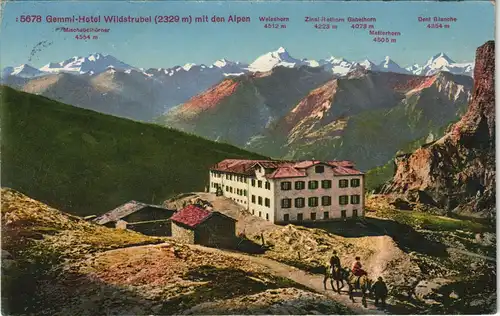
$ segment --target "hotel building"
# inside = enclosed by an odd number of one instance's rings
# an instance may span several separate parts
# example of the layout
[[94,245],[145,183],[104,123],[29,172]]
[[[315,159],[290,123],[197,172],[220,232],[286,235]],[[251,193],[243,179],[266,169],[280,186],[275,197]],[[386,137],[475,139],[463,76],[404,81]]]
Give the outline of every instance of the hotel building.
[[214,166],[210,170],[210,192],[214,193],[219,192],[243,206],[254,215],[275,223],[323,221],[364,216],[364,174],[360,171],[355,169],[353,163],[349,161],[319,161],[315,160],[301,161],[251,160],[225,159]]

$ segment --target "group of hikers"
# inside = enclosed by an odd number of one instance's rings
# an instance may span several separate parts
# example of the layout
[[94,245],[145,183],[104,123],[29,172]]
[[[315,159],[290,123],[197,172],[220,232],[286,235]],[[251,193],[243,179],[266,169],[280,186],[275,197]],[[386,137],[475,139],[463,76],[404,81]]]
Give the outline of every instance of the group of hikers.
[[[385,306],[386,296],[387,298],[388,291],[387,287],[381,276],[379,276],[376,282],[371,286],[370,292],[373,293],[375,301],[375,305],[378,305],[380,300],[383,306]],[[333,250],[332,255],[329,261],[329,268],[333,277],[336,277],[336,279],[341,279],[340,274],[341,276],[342,271],[340,259],[337,254],[337,250]],[[351,272],[356,278],[356,287],[359,288],[359,281],[362,276],[368,276],[367,272],[362,268],[361,259],[359,256],[356,256],[354,261],[351,267]],[[343,281],[342,286],[343,288]]]

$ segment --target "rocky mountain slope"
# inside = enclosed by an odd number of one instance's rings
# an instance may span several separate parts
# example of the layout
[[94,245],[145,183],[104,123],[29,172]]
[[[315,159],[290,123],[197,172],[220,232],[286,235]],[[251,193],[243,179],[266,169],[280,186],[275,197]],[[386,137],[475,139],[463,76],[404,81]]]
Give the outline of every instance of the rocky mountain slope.
[[299,68],[278,67],[268,72],[242,76],[225,80],[199,95],[192,98],[187,102],[173,109],[164,116],[159,118],[157,122],[171,127],[196,134],[213,140],[224,141],[237,145],[242,146],[253,136],[259,133],[274,120],[284,115],[287,111],[310,91],[332,78],[331,74],[320,69],[303,66]]
[[393,179],[384,187],[383,192],[402,195],[412,201],[417,200],[443,208],[449,212],[486,217],[493,219],[496,217],[495,199],[496,195],[495,164],[495,41],[489,41],[477,49],[474,79],[474,89],[472,99],[465,114],[458,123],[454,124],[450,131],[442,138],[417,150],[413,153],[399,157],[396,161],[396,172]]
[[151,203],[157,203],[176,193],[194,190],[202,190],[208,183],[208,167],[228,157],[258,159],[263,157],[226,144],[221,144],[156,125],[141,123],[111,116],[67,105],[39,96],[17,91],[7,87],[1,87],[2,162],[1,179],[3,185],[11,187],[67,212],[80,215],[89,215],[102,213],[133,199]]
[[[247,314],[351,314],[349,310],[323,295],[315,293],[292,281],[272,274],[265,267],[253,262],[224,254],[205,251],[202,247],[194,248],[160,238],[151,238],[130,231],[106,228],[60,212],[10,189],[2,189],[2,312],[10,314],[65,315],[128,315],[213,314],[224,313]],[[144,247],[131,247],[142,244],[152,244]]]
[[362,72],[345,78],[333,79],[310,93],[282,118],[268,128],[260,135],[252,139],[246,148],[271,156],[284,157],[288,159],[302,159],[308,157],[319,159],[346,159],[355,161],[359,168],[366,170],[385,164],[399,151],[415,140],[431,141],[442,135],[449,124],[458,120],[463,112],[470,96],[472,82],[468,77],[458,76],[447,73],[441,73],[428,77],[376,72]]

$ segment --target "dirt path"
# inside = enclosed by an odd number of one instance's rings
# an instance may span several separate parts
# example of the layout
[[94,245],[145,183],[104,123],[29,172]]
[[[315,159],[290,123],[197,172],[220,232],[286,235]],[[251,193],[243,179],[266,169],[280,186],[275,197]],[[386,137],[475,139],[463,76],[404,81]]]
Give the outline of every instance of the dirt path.
[[[202,251],[222,254],[226,256],[231,256],[237,258],[245,259],[269,268],[270,272],[278,276],[284,277],[294,281],[316,292],[321,293],[343,305],[351,309],[355,314],[385,315],[385,313],[375,307],[372,300],[368,298],[368,307],[364,308],[361,303],[361,297],[355,297],[355,303],[351,302],[348,297],[347,292],[345,292],[340,295],[332,291],[329,284],[327,284],[329,290],[325,291],[323,285],[323,276],[310,274],[304,271],[288,265],[266,258],[248,255],[236,252],[228,251],[196,245],[188,245],[190,248]],[[157,245],[136,246],[139,247],[161,247],[163,244],[155,244]],[[343,290],[347,290],[347,286],[345,286]]]

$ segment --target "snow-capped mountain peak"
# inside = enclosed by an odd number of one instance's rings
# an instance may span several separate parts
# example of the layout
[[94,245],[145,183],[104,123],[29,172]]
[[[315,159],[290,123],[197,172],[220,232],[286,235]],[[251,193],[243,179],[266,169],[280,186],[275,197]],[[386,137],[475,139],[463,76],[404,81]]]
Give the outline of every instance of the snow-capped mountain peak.
[[281,66],[293,68],[304,64],[302,61],[291,57],[287,50],[283,47],[279,47],[276,51],[269,52],[259,57],[253,62],[249,65],[248,70],[255,72],[259,71],[261,72],[265,72],[270,70],[277,66]]
[[449,66],[451,64],[452,64],[456,63],[445,54],[444,53],[440,53],[436,55],[435,55],[429,59],[423,68],[427,70],[428,71],[438,69]]
[[59,72],[82,73],[87,73],[91,71],[96,74],[105,71],[110,66],[116,69],[125,70],[135,68],[127,64],[110,55],[106,55],[101,53],[94,53],[84,57],[76,56],[58,63],[52,62],[45,65],[39,70],[46,72]]
[[377,65],[371,61],[367,59],[366,59],[361,62],[358,64],[368,70],[372,70],[374,71],[378,69]]
[[440,71],[447,71],[456,74],[464,74],[472,76],[473,72],[474,64],[472,63],[457,63],[446,55],[445,53],[440,53],[431,57],[417,74],[422,75],[432,75]]
[[214,66],[218,68],[222,68],[226,66],[231,63],[233,63],[229,61],[224,58],[223,58],[221,59],[220,59],[213,63],[213,67]]
[[275,51],[278,53],[286,53],[287,52],[286,48],[285,48],[281,46],[282,47],[277,48],[279,49]]
[[391,56],[385,56],[384,60],[378,65],[378,69],[381,71],[387,72],[406,73],[404,74],[408,73],[408,71],[400,66],[389,57]]
[[22,65],[15,67],[6,67],[2,73],[3,76],[7,75],[18,76],[16,77],[26,78],[30,78],[39,76],[44,74],[43,72],[27,64],[22,64]]
[[188,63],[183,66],[181,67],[185,70],[188,71],[193,67],[197,65],[193,63]]

